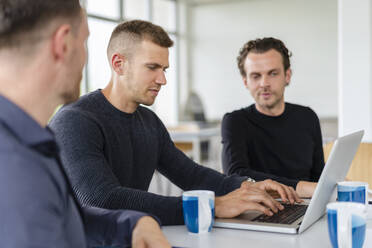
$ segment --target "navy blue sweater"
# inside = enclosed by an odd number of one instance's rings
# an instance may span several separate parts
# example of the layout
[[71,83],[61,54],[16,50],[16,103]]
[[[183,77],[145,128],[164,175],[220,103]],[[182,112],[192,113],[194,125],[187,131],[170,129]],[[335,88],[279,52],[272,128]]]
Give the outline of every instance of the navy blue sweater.
[[245,178],[236,176],[227,177],[213,170],[196,164],[175,147],[165,127],[158,117],[150,109],[140,106],[131,114],[125,113],[115,108],[105,97],[99,89],[83,97],[75,103],[64,107],[55,115],[50,124],[51,128],[55,133],[61,149],[62,160],[77,196],[81,203],[93,206],[112,209],[129,209],[147,212],[159,217],[163,224],[183,224],[182,203],[181,197],[167,197],[147,192],[152,177],[156,169],[183,190],[202,189],[215,191],[217,196],[225,194],[239,187],[241,183]]

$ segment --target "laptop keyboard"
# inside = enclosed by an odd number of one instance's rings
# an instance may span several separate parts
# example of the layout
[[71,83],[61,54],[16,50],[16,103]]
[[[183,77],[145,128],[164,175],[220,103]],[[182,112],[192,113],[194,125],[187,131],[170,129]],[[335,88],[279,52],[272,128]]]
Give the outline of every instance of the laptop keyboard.
[[307,205],[303,205],[293,204],[295,205],[289,204],[282,204],[284,207],[284,209],[279,211],[272,216],[268,216],[264,214],[262,214],[254,219],[252,220],[254,221],[268,223],[288,224],[292,224],[294,222],[300,217],[304,215],[308,206]]

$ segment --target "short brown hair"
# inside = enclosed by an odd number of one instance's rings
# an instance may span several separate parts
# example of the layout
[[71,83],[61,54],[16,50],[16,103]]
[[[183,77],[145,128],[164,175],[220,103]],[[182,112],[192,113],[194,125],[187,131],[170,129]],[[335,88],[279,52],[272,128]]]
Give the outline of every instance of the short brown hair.
[[116,27],[112,33],[108,46],[107,50],[107,54],[109,58],[118,49],[120,49],[124,55],[129,56],[133,50],[132,48],[143,40],[148,40],[162,47],[168,48],[173,46],[173,42],[163,28],[150,22],[141,20],[133,20],[131,21],[123,22]]
[[244,44],[244,46],[240,49],[239,54],[237,58],[237,62],[240,73],[242,77],[246,77],[246,72],[244,68],[244,64],[246,58],[250,52],[257,53],[264,53],[272,49],[273,49],[280,53],[282,57],[284,69],[285,71],[290,68],[290,58],[293,54],[289,51],[281,40],[270,37],[269,37],[267,38],[266,38],[251,40]]
[[[36,35],[42,30],[53,20],[59,18],[65,18],[74,21],[81,19],[75,18],[80,16],[81,8],[79,0],[4,0],[0,0],[0,49],[6,47],[16,47],[33,42],[35,43],[40,40],[40,35]],[[27,35],[27,38],[23,37]]]

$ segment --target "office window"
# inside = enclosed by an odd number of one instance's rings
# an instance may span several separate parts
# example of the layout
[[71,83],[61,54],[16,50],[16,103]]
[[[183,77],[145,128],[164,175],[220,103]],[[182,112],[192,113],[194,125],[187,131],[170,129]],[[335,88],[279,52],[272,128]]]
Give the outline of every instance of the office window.
[[149,12],[148,14],[149,8],[149,4],[147,0],[125,0],[124,3],[123,7],[124,9],[123,10],[125,18],[130,19],[136,19],[149,20]]
[[88,86],[87,91],[93,91],[99,88],[103,88],[109,81],[111,76],[111,72],[108,61],[106,53],[107,46],[113,29],[115,28],[116,24],[111,22],[99,20],[93,18],[89,18],[88,23],[90,31],[90,36],[88,39],[88,63],[87,67],[88,79]]
[[153,3],[153,7],[152,11],[153,15],[153,22],[158,25],[162,26],[164,28],[169,32],[175,32],[176,30],[176,3],[175,1],[167,0],[154,0]]
[[[167,124],[172,125],[176,124],[177,120],[178,113],[177,104],[173,104],[178,101],[178,96],[177,92],[178,88],[177,75],[177,68],[175,67],[176,63],[177,49],[176,44],[171,48],[169,50],[169,63],[170,67],[167,70],[166,74],[167,84],[161,88],[161,90],[155,102],[154,109],[157,114],[162,121]],[[175,36],[171,35],[171,39],[175,41]]]
[[99,0],[84,0],[87,10],[88,18],[88,22],[90,30],[90,36],[87,43],[88,49],[88,59],[83,81],[82,94],[104,87],[109,81],[111,76],[111,72],[107,58],[106,51],[108,42],[111,34],[116,25],[126,20],[139,19],[150,21],[163,27],[171,36],[175,42],[175,46],[170,49],[170,67],[166,75],[168,83],[162,90],[158,97],[153,108],[166,124],[172,124],[176,122],[178,118],[178,90],[177,79],[178,70],[177,60],[178,56],[177,42],[178,34],[176,26],[176,14],[177,0],[109,0],[105,1]]
[[87,11],[89,14],[103,17],[115,19],[119,19],[120,17],[120,8],[119,1],[115,0],[109,0],[105,1],[99,0],[86,0],[86,5]]

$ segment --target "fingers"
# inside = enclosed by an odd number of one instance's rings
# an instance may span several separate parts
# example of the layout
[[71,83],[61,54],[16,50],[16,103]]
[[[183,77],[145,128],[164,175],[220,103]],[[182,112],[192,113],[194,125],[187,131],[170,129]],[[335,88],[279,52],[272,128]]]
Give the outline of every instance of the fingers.
[[171,247],[161,230],[158,223],[151,217],[145,216],[139,219],[133,231],[132,236],[132,247],[137,248],[156,248],[160,247],[165,248],[169,248]]
[[261,204],[254,202],[253,202],[249,203],[249,204],[245,210],[245,211],[252,210],[261,212],[266,215],[271,216],[274,214],[270,209],[266,207]]
[[155,239],[149,240],[146,247],[149,248],[171,248],[171,245],[167,242],[165,238],[157,238],[159,239]]
[[283,192],[286,192],[282,194],[281,195],[281,199],[286,202],[288,202],[289,201],[292,205],[295,201],[295,197],[289,187],[285,186],[281,184],[280,185],[280,186]]
[[258,203],[260,203],[269,208],[272,212],[277,213],[279,209],[280,210],[284,209],[284,207],[277,201],[272,198],[266,191],[259,189],[251,187],[250,189],[245,189],[244,192],[246,195],[245,199],[248,204],[251,201]]
[[[294,204],[295,202],[299,203],[302,202],[302,201],[295,190],[294,191],[293,187],[282,185],[284,184],[280,184],[280,185],[285,192],[285,193],[288,198],[287,198],[291,204]],[[280,198],[284,201],[283,197]]]
[[294,196],[295,196],[295,201],[298,203],[304,202],[303,201],[299,196],[293,187],[289,187],[289,188]]
[[280,198],[283,200],[281,201],[288,202],[288,201],[291,202],[293,205],[294,201],[294,197],[293,197],[291,192],[288,187],[285,186],[279,183],[272,181],[270,183],[273,190],[276,190],[280,196]]
[[280,196],[281,200],[285,202],[291,202],[289,203],[293,204],[296,202],[302,202],[297,193],[293,188],[282,184],[277,182],[270,179],[269,179],[256,183],[259,188],[266,190],[273,190],[277,192]]
[[133,241],[132,246],[134,248],[146,248],[146,245],[144,241],[142,240],[137,240],[139,241],[135,240],[137,241]]

